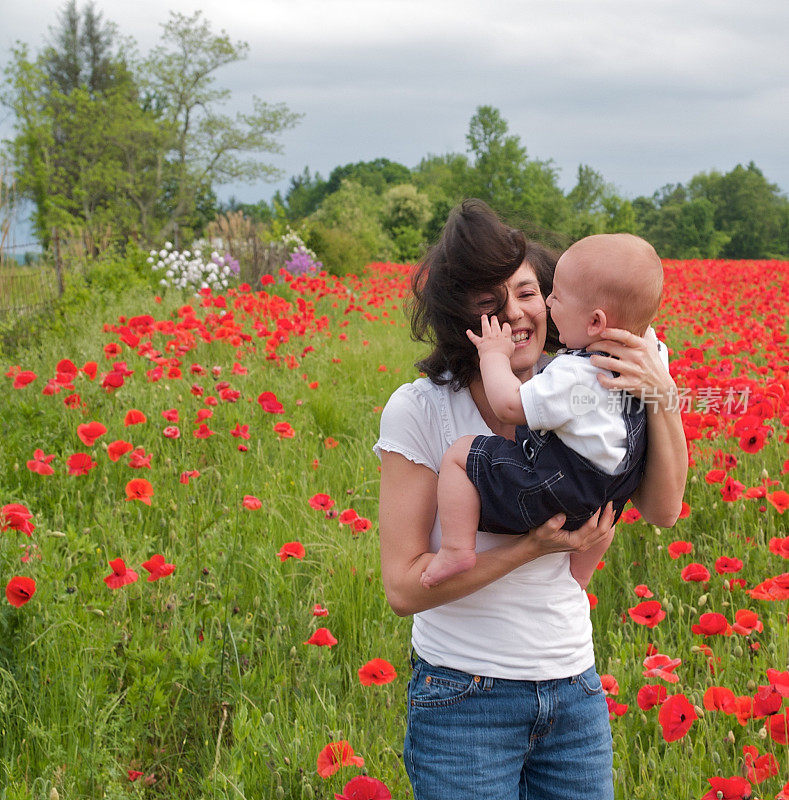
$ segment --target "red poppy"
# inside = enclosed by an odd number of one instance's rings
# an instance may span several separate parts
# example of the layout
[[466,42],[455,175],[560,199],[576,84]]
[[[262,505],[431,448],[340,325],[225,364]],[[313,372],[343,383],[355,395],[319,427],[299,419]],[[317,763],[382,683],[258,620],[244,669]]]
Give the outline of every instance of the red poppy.
[[72,455],[67,459],[68,474],[75,476],[83,476],[96,466],[98,462],[94,462],[89,454],[80,452]]
[[770,578],[769,578],[747,592],[750,596],[756,599],[775,601],[789,599],[789,572]]
[[308,502],[311,508],[318,510],[327,510],[333,507],[335,504],[334,500],[327,494],[323,493],[318,493],[311,497]]
[[789,697],[789,671],[785,671],[781,672],[775,669],[768,668],[766,674],[769,681],[783,697]]
[[760,718],[777,713],[781,708],[783,701],[783,697],[773,685],[763,685],[758,687],[753,699],[753,714],[754,718]]
[[643,674],[646,677],[658,677],[670,683],[675,683],[679,681],[679,677],[672,672],[682,663],[682,659],[672,659],[666,655],[660,653],[648,656],[644,659],[643,664],[646,669]]
[[163,436],[166,438],[175,439],[180,438],[180,429],[176,426],[172,425],[164,428],[163,431]]
[[646,598],[650,598],[654,596],[654,595],[645,584],[639,584],[634,587],[634,593],[639,597]]
[[131,452],[128,463],[129,467],[136,469],[146,468],[151,469],[151,463],[152,454],[146,454],[144,448],[138,447]]
[[173,408],[161,412],[164,419],[169,422],[174,423],[179,423],[179,413],[177,409]]
[[693,551],[693,547],[692,543],[685,541],[679,540],[673,542],[668,545],[667,550],[670,557],[676,560],[682,555],[691,553]]
[[147,505],[151,506],[151,499],[153,495],[153,488],[150,482],[145,479],[137,478],[129,481],[125,487],[126,497],[126,501],[138,500]]
[[281,438],[293,438],[295,435],[295,431],[288,422],[279,422],[273,425],[274,432]]
[[587,597],[590,607],[590,609],[594,609],[598,604],[598,600],[597,596],[587,591]]
[[769,551],[784,558],[789,559],[789,537],[780,538],[776,537],[772,537],[769,542]]
[[764,446],[766,437],[762,431],[756,430],[749,430],[744,433],[739,440],[739,446],[745,452],[753,454],[761,450]]
[[10,528],[26,534],[29,538],[36,527],[28,520],[32,519],[33,514],[24,505],[16,503],[4,505],[0,510],[0,530],[4,531]]
[[366,776],[361,775],[353,778],[344,786],[342,794],[334,793],[335,800],[391,800],[391,793],[384,783],[376,779]]
[[711,789],[700,800],[750,800],[751,794],[751,785],[744,778],[737,776],[729,778],[714,777],[708,779]]
[[319,604],[314,604],[312,612],[313,616],[317,616],[321,617],[324,616],[328,616],[329,613],[327,608],[325,608]]
[[203,408],[198,410],[196,415],[195,424],[198,424],[206,419],[213,417],[213,411],[208,408]]
[[250,438],[249,429],[249,425],[243,425],[237,424],[233,430],[231,431],[231,435],[236,438],[241,438],[247,440]]
[[769,735],[775,742],[781,745],[785,745],[789,744],[789,707],[781,714],[775,714],[767,718],[767,727]]
[[317,629],[311,637],[303,643],[318,646],[326,646],[330,648],[338,643],[338,641],[331,633],[328,628],[322,627]]
[[742,495],[745,489],[745,485],[728,476],[724,485],[721,489],[721,496],[725,502],[732,502],[738,500]]
[[131,783],[135,781],[144,775],[144,773],[140,771],[136,770],[131,770],[131,769],[127,771],[128,778]]
[[745,695],[743,696],[735,696],[735,703],[734,714],[741,726],[745,726],[751,718],[753,714],[753,697]]
[[612,719],[616,716],[622,717],[627,711],[629,707],[628,704],[621,704],[619,703],[611,697],[606,696],[605,698],[609,714],[609,719],[614,720]]
[[49,455],[45,455],[42,449],[35,449],[32,459],[26,462],[27,469],[37,474],[45,476],[50,475],[54,473],[54,469],[50,466],[50,462],[55,458],[55,454]]
[[127,427],[147,422],[147,417],[143,412],[136,409],[131,409],[126,414],[124,420],[124,426]]
[[306,551],[303,545],[297,541],[285,543],[277,554],[281,562],[285,562],[289,558],[301,559],[305,557]]
[[732,628],[725,616],[719,613],[709,612],[701,615],[699,619],[699,623],[692,626],[692,633],[706,636],[717,635],[723,635],[727,636],[732,635]]
[[681,509],[679,515],[679,519],[684,519],[690,516],[691,511],[691,507],[687,502],[683,501],[681,505]]
[[368,686],[372,684],[381,685],[389,683],[396,679],[397,674],[393,666],[386,660],[380,658],[376,658],[369,661],[362,667],[358,669],[358,673],[360,681],[364,686]]
[[170,563],[166,563],[163,555],[159,554],[155,554],[147,561],[142,564],[143,568],[150,573],[147,579],[149,582],[153,582],[163,577],[169,576],[175,569],[175,565]]
[[748,635],[754,631],[759,632],[763,632],[763,623],[759,620],[758,613],[748,610],[742,609],[735,612],[735,622],[733,626],[733,630],[740,635]]
[[337,440],[331,437],[326,437],[324,440],[324,447],[327,449],[332,449],[337,447],[339,443]]
[[30,600],[36,590],[36,585],[34,579],[24,576],[14,576],[9,580],[5,591],[8,602],[13,606],[20,607]]
[[209,429],[205,423],[202,423],[198,428],[193,431],[193,437],[200,439],[204,439],[208,438],[216,433]]
[[774,800],[789,800],[789,781],[787,781]]
[[617,696],[620,690],[618,683],[612,675],[608,674],[602,674],[600,677],[602,687],[606,695],[610,695]]
[[98,368],[98,364],[94,361],[88,361],[82,366],[82,371],[91,381],[95,380]]
[[663,738],[668,742],[676,741],[686,735],[697,716],[693,706],[682,693],[668,697],[661,706],[658,716],[658,721],[662,729]]
[[714,469],[707,472],[705,479],[708,484],[713,484],[722,483],[726,476],[726,471],[723,469]]
[[641,519],[641,515],[637,508],[629,508],[623,512],[620,517],[620,521],[626,524],[630,524],[635,522]]
[[747,774],[747,779],[755,783],[761,783],[765,780],[778,774],[778,762],[772,754],[758,755],[758,749],[754,746],[743,746],[743,752]]
[[364,532],[370,529],[372,525],[371,521],[367,518],[359,517],[351,523],[351,527],[354,534]]
[[24,370],[16,373],[12,387],[15,389],[20,389],[34,381],[37,377],[36,373],[28,370]]
[[657,705],[661,705],[666,699],[667,691],[664,686],[657,684],[647,684],[640,688],[637,695],[637,705],[644,711],[649,710]]
[[632,620],[638,624],[644,625],[649,628],[654,628],[666,616],[666,612],[663,610],[659,601],[650,600],[641,603],[634,607],[628,609],[628,613]]
[[766,498],[771,505],[782,515],[789,507],[789,493],[783,490],[779,490],[772,493],[767,493]]
[[729,688],[715,686],[711,686],[705,692],[703,699],[703,705],[706,710],[718,710],[728,714],[734,713],[736,706],[736,698],[733,692]]
[[242,502],[242,504],[246,509],[253,510],[257,510],[262,507],[262,503],[259,498],[252,495],[244,495]]
[[113,572],[104,578],[105,582],[110,589],[117,589],[125,585],[133,583],[138,580],[138,574],[134,571],[127,568],[122,558],[118,558],[108,562]]
[[331,742],[322,749],[318,755],[317,760],[317,771],[320,777],[325,779],[336,773],[342,766],[364,766],[364,758],[355,755],[353,749],[346,740],[339,740],[341,741]]
[[720,556],[715,562],[714,568],[718,574],[731,573],[739,572],[743,568],[743,563],[740,559],[732,557]]
[[92,446],[97,439],[107,432],[106,426],[96,421],[84,424],[77,425],[77,434],[81,441],[87,446]]
[[359,518],[358,513],[353,509],[347,509],[341,512],[338,519],[341,524],[352,524],[355,520]]
[[108,445],[107,450],[107,454],[111,461],[116,462],[126,453],[132,450],[134,446],[130,443],[122,440],[117,440]]
[[181,473],[179,480],[180,484],[188,485],[190,479],[195,478],[200,476],[199,470],[189,470]]
[[711,575],[707,568],[701,564],[693,562],[685,566],[681,572],[680,577],[687,582],[706,582],[710,580]]
[[264,412],[276,414],[284,413],[284,406],[277,400],[276,395],[272,392],[268,391],[262,393],[258,396],[257,401]]

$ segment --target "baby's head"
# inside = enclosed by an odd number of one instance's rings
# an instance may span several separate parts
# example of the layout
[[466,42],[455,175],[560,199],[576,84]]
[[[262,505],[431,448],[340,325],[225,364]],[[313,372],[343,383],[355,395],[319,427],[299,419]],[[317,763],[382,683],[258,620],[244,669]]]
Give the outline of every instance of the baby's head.
[[552,292],[546,302],[560,335],[560,341],[570,349],[585,348],[599,339],[605,327],[625,329],[642,337],[656,315],[662,294],[663,276],[661,261],[653,247],[641,237],[623,233],[593,235],[576,242],[560,258],[556,266]]

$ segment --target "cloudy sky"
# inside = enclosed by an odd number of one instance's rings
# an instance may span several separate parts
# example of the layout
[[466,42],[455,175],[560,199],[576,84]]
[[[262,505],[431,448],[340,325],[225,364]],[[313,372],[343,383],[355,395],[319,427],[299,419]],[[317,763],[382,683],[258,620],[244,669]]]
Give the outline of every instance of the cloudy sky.
[[[786,145],[789,122],[789,5],[783,0],[565,0],[173,0],[96,0],[96,7],[136,40],[143,53],[156,43],[168,9],[189,13],[200,8],[215,27],[250,43],[249,58],[218,73],[219,83],[234,91],[228,110],[244,109],[253,93],[305,115],[299,126],[281,136],[286,153],[269,159],[286,174],[281,183],[219,188],[220,197],[236,196],[248,202],[269,197],[306,166],[326,176],[337,164],[386,157],[414,167],[426,153],[464,152],[468,122],[478,104],[497,106],[533,157],[555,161],[563,188],[570,189],[579,163],[590,164],[629,197],[646,194],[669,182],[683,182],[701,170],[724,170],[752,160],[785,192],[789,189],[789,156]],[[36,0],[24,3],[2,0],[0,60],[17,38],[39,49],[62,0]],[[8,114],[0,109],[0,134],[9,133]]]

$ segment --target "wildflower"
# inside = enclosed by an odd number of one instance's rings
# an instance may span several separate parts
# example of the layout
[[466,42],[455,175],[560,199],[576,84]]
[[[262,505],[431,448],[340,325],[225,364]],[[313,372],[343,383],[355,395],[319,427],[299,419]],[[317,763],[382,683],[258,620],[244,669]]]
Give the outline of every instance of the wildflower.
[[302,559],[306,553],[304,546],[298,541],[285,543],[277,554],[281,562],[285,562],[289,558]]
[[736,699],[734,694],[731,690],[724,687],[713,686],[706,689],[703,699],[703,705],[706,710],[720,710],[727,714],[735,713],[736,705]]
[[124,426],[127,427],[147,422],[147,418],[144,413],[136,409],[131,409],[126,414],[124,420]]
[[351,779],[344,787],[342,794],[334,793],[335,800],[391,800],[391,793],[384,783],[379,780],[364,775],[360,775]]
[[105,582],[110,589],[116,589],[128,584],[138,581],[138,574],[134,571],[127,568],[122,558],[118,558],[108,562],[113,572],[104,578]]
[[0,510],[0,531],[4,531],[10,528],[26,534],[29,538],[36,527],[28,520],[32,519],[33,514],[24,505],[16,503],[4,505]]
[[319,493],[316,494],[308,501],[311,508],[318,510],[323,510],[325,511],[332,508],[336,502],[327,494]]
[[346,740],[339,740],[341,741],[331,742],[322,749],[319,754],[317,760],[317,771],[321,778],[327,778],[336,773],[342,766],[364,766],[364,759],[355,755],[353,749]]
[[665,702],[667,694],[666,688],[658,684],[647,684],[640,688],[637,695],[637,703],[640,709],[645,711],[650,709]]
[[701,615],[699,619],[699,623],[692,626],[692,633],[699,634],[706,636],[717,635],[723,635],[728,636],[732,635],[732,628],[723,614],[709,612]]
[[711,788],[706,794],[702,796],[701,800],[748,800],[751,796],[751,784],[746,780],[738,776],[728,778],[713,777],[708,779]]
[[9,580],[5,591],[8,602],[13,606],[20,607],[29,601],[35,592],[36,588],[35,581],[31,578],[23,576],[14,576]]
[[78,425],[77,430],[77,434],[81,441],[88,447],[92,446],[97,439],[107,432],[107,428],[102,424],[96,421]]
[[658,717],[658,721],[662,729],[663,738],[668,742],[676,741],[686,735],[697,716],[694,708],[683,694],[669,696],[661,706]]
[[395,669],[388,661],[380,658],[376,658],[367,662],[363,667],[359,668],[358,673],[360,681],[364,686],[368,686],[372,684],[381,685],[392,682],[397,676]]
[[690,542],[678,540],[669,544],[667,550],[670,557],[676,560],[683,554],[690,554],[693,550],[693,546]]
[[701,564],[693,562],[685,566],[681,572],[680,575],[683,580],[687,582],[706,582],[710,580],[711,575],[708,569]]
[[149,573],[148,582],[152,582],[172,574],[175,569],[175,565],[170,563],[166,563],[163,555],[159,554],[155,554],[147,561],[142,564],[143,568]]
[[740,559],[731,557],[722,556],[717,559],[715,563],[715,569],[718,574],[731,573],[739,572],[743,567],[743,563]]
[[286,422],[277,422],[273,427],[274,432],[281,438],[293,438],[295,435],[295,430]]
[[318,646],[326,646],[330,648],[338,643],[338,641],[331,633],[328,628],[322,627],[317,629],[311,637],[303,643]]
[[55,454],[49,455],[45,455],[42,449],[35,449],[32,459],[26,462],[27,469],[37,474],[45,476],[53,474],[54,470],[49,463],[55,458]]
[[86,453],[79,452],[70,456],[67,460],[68,474],[75,476],[84,476],[92,469],[97,466],[97,462],[93,461],[90,455]]
[[257,401],[264,412],[275,414],[284,413],[284,406],[277,400],[276,395],[272,392],[267,391],[262,393],[258,396]]
[[163,436],[166,438],[175,439],[180,438],[180,429],[176,426],[172,425],[170,426],[166,426],[163,430]]
[[644,601],[636,606],[628,609],[628,613],[633,621],[649,628],[654,628],[666,616],[666,612],[663,610],[659,601]]
[[242,502],[243,507],[250,510],[257,510],[262,507],[262,503],[259,498],[252,495],[244,495]]
[[313,607],[312,616],[328,616],[328,609],[316,603]]
[[151,499],[153,495],[153,488],[150,482],[145,479],[140,478],[130,480],[125,487],[126,495],[126,501],[138,500],[147,505],[151,506]]

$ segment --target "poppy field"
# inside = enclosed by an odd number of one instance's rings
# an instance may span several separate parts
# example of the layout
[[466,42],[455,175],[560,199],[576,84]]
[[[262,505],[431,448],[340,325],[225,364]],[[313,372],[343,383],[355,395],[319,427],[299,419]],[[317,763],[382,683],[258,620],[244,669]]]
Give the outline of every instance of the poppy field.
[[[425,350],[411,341],[402,306],[407,296],[408,266],[372,263],[361,276],[303,275],[197,294],[135,290],[101,311],[74,312],[68,339],[47,338],[3,364],[0,392],[0,800],[39,798],[406,798],[411,796],[400,754],[404,732],[410,622],[391,613],[381,586],[377,541],[378,462],[373,453],[381,408],[397,386],[418,376],[412,364]],[[589,588],[597,661],[611,714],[617,798],[789,799],[789,338],[789,264],[782,262],[666,261],[664,301],[655,328],[668,345],[688,443],[690,470],[682,516],[673,529],[655,529],[629,508]]]

